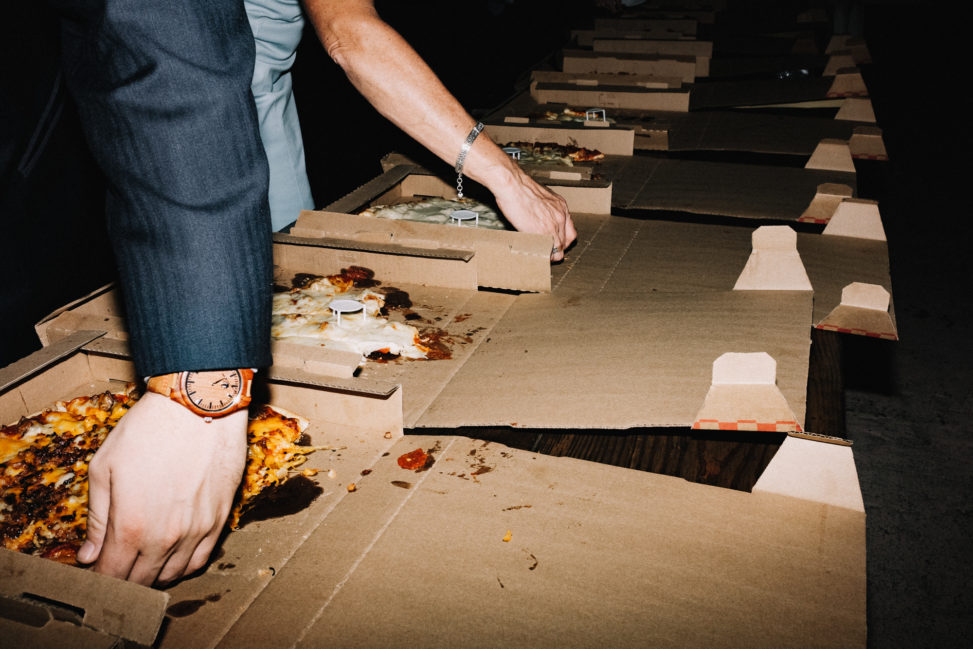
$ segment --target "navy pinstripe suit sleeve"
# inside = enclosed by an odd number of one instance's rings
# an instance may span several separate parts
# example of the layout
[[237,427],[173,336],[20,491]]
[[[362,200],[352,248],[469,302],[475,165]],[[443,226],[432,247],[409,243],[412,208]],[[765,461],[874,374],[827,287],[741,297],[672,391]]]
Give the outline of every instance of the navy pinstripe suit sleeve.
[[260,140],[250,85],[254,67],[254,43],[241,0],[168,0],[159,3],[136,0],[66,0],[61,4],[63,59],[67,81],[77,101],[88,141],[109,182],[107,214],[128,316],[131,344],[139,372],[144,375],[183,370],[270,365],[269,335],[272,271],[267,162]]

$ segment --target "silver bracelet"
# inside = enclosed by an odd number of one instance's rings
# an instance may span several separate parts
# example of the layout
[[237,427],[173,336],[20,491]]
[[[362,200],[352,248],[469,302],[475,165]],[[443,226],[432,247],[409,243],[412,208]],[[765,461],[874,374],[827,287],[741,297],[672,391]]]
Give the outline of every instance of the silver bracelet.
[[462,183],[462,171],[466,157],[473,143],[484,127],[483,122],[477,122],[467,137],[462,146],[455,165],[455,170],[457,174],[457,194],[459,198],[463,198]]

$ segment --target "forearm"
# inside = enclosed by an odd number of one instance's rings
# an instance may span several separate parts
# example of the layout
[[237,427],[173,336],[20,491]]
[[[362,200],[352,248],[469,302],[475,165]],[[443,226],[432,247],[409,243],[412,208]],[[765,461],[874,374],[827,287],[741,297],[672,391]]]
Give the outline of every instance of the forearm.
[[[447,163],[453,165],[475,121],[407,42],[379,17],[368,0],[306,0],[308,14],[326,51],[345,72],[352,83],[379,112]],[[519,167],[485,136],[476,140],[465,161],[463,173],[494,191],[522,175]]]

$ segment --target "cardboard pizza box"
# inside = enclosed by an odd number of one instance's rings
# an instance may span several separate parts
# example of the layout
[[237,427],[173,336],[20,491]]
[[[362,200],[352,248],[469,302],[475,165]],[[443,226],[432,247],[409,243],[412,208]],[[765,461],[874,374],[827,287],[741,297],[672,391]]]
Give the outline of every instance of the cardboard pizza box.
[[[864,648],[866,643],[865,517],[850,448],[796,439],[793,453],[805,462],[789,462],[790,451],[779,454],[788,466],[769,466],[767,471],[806,486],[803,494],[776,488],[748,493],[689,483],[682,479],[533,453],[463,437],[408,436],[375,465],[353,497],[345,498],[215,646],[228,648],[247,643],[285,647],[368,646],[405,643],[412,647],[646,647],[702,647]],[[430,450],[436,461],[420,474],[399,468],[395,458],[416,448]],[[825,492],[847,495],[846,501],[817,498]]]
[[[452,198],[456,196],[456,185],[450,185],[424,168],[413,165],[402,165],[398,168],[393,168],[325,207],[327,211],[355,214],[372,205],[387,204],[401,201],[416,196],[434,196]],[[609,214],[611,207],[612,185],[611,177],[588,178],[578,177],[568,168],[565,173],[556,177],[537,177],[538,182],[564,198],[572,211],[601,214]],[[468,180],[465,194],[490,205],[492,198],[487,190]],[[510,232],[506,236],[519,237],[522,233]]]
[[531,96],[539,103],[564,103],[574,105],[588,105],[609,108],[617,108],[671,112],[689,112],[691,92],[689,88],[654,87],[627,85],[614,85],[609,81],[603,84],[600,79],[582,83],[574,82],[563,83],[534,81],[530,87]]
[[598,52],[576,49],[564,49],[561,55],[563,72],[575,74],[609,74],[640,75],[664,78],[675,78],[687,83],[695,81],[697,74],[696,57],[676,54],[635,54]]
[[645,39],[609,38],[594,38],[592,42],[592,50],[596,53],[627,54],[673,55],[694,57],[695,61],[695,76],[700,77],[709,76],[710,61],[713,55],[713,45],[712,41],[686,40]]
[[[540,122],[530,122],[528,118],[511,117],[496,121],[488,120],[485,124],[485,132],[493,141],[502,146],[513,142],[550,142],[566,145],[583,147],[599,151],[607,156],[632,156],[634,151],[634,132],[628,128],[615,127],[600,118],[601,109],[593,109],[592,118],[582,123]],[[597,170],[598,164],[577,163],[576,168]],[[567,167],[561,170],[566,173],[573,171],[575,167]]]
[[593,29],[571,29],[570,34],[572,41],[581,47],[592,48],[595,39],[647,39],[670,40],[687,40],[696,38],[698,22],[691,19],[659,19],[640,21],[637,27],[633,25],[615,27],[597,26]]
[[[273,373],[260,377],[254,388],[255,401],[279,406],[309,419],[310,442],[322,448],[312,453],[304,467],[319,470],[319,479],[293,478],[286,492],[238,530],[227,534],[216,558],[204,573],[164,590],[148,588],[37,557],[0,549],[0,626],[11,646],[120,646],[122,639],[149,647],[161,637],[178,647],[194,647],[206,642],[195,633],[182,637],[175,621],[188,614],[206,620],[205,631],[215,633],[246,608],[301,543],[361,475],[402,434],[400,401],[396,389],[393,421],[383,421],[382,407],[362,407],[343,396],[339,403],[327,395],[322,387],[300,381],[300,373]],[[0,420],[9,423],[53,405],[58,400],[120,389],[137,378],[124,346],[106,337],[103,331],[80,331],[70,333],[13,365],[0,369]]]

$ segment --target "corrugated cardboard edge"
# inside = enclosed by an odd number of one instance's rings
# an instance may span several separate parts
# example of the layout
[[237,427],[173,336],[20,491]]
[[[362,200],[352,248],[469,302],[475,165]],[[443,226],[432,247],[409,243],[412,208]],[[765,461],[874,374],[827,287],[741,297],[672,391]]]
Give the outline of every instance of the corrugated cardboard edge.
[[841,171],[852,173],[856,171],[850,147],[847,141],[831,138],[827,138],[820,141],[805,165],[805,169],[815,169]]
[[891,300],[889,292],[881,286],[855,282],[845,287],[842,291],[841,303],[837,306],[820,322],[815,325],[819,329],[895,341],[898,337],[897,329],[890,312]]
[[864,512],[863,500],[851,446],[842,444],[826,443],[796,436],[787,436],[783,443],[752,489],[753,493],[772,493]]
[[822,234],[830,236],[840,236],[881,241],[887,241],[877,201],[865,199],[844,198],[837,205]]
[[0,370],[0,393],[4,393],[13,386],[28,378],[37,374],[74,353],[86,345],[105,335],[105,331],[82,330],[74,332],[49,345],[42,348]]
[[844,68],[837,71],[833,81],[826,95],[828,98],[860,97],[864,97],[868,96],[868,91],[861,73],[857,68]]
[[[0,593],[7,597],[20,598],[26,594],[65,604],[84,611],[83,624],[98,631],[146,645],[153,643],[161,627],[169,600],[168,593],[78,568],[0,548]],[[24,646],[29,646],[31,640],[26,637]],[[17,640],[5,637],[4,642]]]
[[851,138],[849,140],[849,145],[853,158],[860,159],[885,161],[888,160],[888,156],[881,129],[874,126],[860,125],[854,127]]
[[43,346],[49,345],[52,341],[47,330],[51,322],[62,314],[73,310],[79,305],[90,302],[98,297],[111,291],[115,288],[114,283],[108,283],[75,300],[55,310],[40,320],[35,326],[35,330]]
[[710,430],[780,432],[801,431],[802,427],[776,384],[776,361],[766,353],[741,353],[727,352],[714,361],[712,384],[692,426],[693,430]]
[[846,198],[851,198],[854,194],[853,188],[847,185],[838,183],[823,183],[818,186],[814,197],[798,221],[811,223],[826,224],[832,217],[839,204]]

